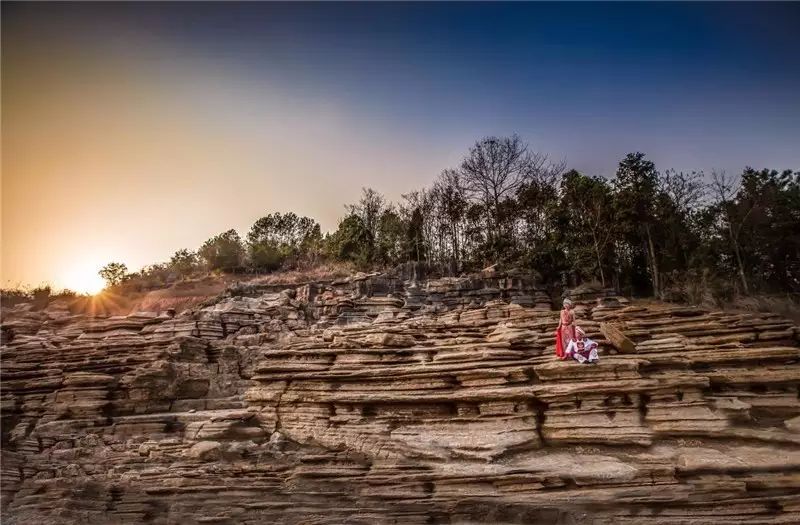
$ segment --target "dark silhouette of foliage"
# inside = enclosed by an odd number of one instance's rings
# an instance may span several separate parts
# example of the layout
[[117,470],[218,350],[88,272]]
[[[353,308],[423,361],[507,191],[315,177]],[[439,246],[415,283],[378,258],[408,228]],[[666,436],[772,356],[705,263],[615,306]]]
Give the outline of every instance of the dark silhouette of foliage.
[[190,276],[196,272],[199,265],[199,258],[197,253],[184,249],[182,249],[175,252],[168,263],[168,268],[183,278]]
[[128,275],[128,268],[124,263],[114,262],[110,262],[103,267],[98,272],[99,276],[105,280],[108,287],[116,286],[121,284],[125,280]]
[[351,261],[362,266],[366,266],[372,263],[372,249],[373,241],[369,232],[364,226],[362,219],[355,215],[348,215],[340,222],[336,231],[326,239],[328,248],[328,253],[335,258],[346,261]]
[[198,251],[198,254],[210,270],[232,271],[240,268],[244,265],[245,250],[244,246],[238,234],[235,230],[231,229],[212,238],[206,241]]
[[294,266],[304,260],[315,260],[319,250],[319,246],[322,238],[320,227],[316,221],[308,217],[301,217],[291,212],[270,214],[259,219],[253,224],[247,236],[247,243],[251,266],[257,269],[269,271],[276,270],[288,261]]
[[[325,259],[351,262],[365,270],[423,261],[442,273],[454,275],[497,263],[537,273],[543,284],[557,286],[594,282],[627,293],[696,302],[758,292],[800,292],[800,173],[747,168],[737,177],[719,173],[660,171],[640,152],[625,155],[612,178],[590,176],[551,162],[515,135],[510,137],[487,137],[476,142],[454,169],[445,169],[430,187],[411,192],[395,205],[372,188],[363,188],[358,202],[345,206],[346,212],[335,231],[324,236],[315,220],[290,213],[272,213],[257,220],[248,232],[246,245],[232,229],[209,240],[195,253],[182,249],[166,264],[149,266],[136,275],[154,285],[195,274],[202,261],[209,270],[236,271],[244,270],[265,271],[315,264]],[[122,264],[112,263],[101,274],[111,286],[130,276]]]

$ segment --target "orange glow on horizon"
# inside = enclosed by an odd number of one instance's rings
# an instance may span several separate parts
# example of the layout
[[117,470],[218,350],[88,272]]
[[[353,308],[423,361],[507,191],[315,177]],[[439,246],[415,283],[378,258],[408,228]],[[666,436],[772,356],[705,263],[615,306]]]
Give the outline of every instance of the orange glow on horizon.
[[59,281],[66,288],[79,293],[94,295],[102,291],[105,286],[105,282],[99,275],[97,269],[92,266],[88,265],[86,266],[77,266],[67,269],[67,271],[59,277]]

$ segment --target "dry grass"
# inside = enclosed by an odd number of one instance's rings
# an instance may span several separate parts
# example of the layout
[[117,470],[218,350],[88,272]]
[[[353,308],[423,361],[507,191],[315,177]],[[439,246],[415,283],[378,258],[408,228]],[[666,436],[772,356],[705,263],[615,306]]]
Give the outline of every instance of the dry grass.
[[800,295],[785,294],[763,295],[756,295],[745,297],[740,297],[734,300],[730,307],[738,310],[742,310],[754,312],[773,313],[783,316],[792,320],[797,323],[800,323]]
[[171,309],[179,312],[197,305],[223,292],[232,280],[226,278],[227,276],[209,277],[198,280],[181,281],[169,287],[148,292],[133,302],[131,310],[146,311],[165,311]]
[[333,263],[326,263],[312,268],[282,271],[275,272],[267,275],[254,278],[250,280],[242,281],[247,283],[273,285],[294,285],[311,282],[328,281],[353,275],[357,273],[356,267],[350,263],[337,262]]
[[327,281],[355,274],[356,270],[352,265],[341,263],[330,263],[311,268],[276,272],[262,276],[256,276],[237,274],[216,274],[197,279],[190,279],[177,282],[170,286],[154,290],[138,292],[130,291],[106,291],[103,295],[105,300],[85,300],[72,303],[70,309],[75,313],[96,313],[102,315],[124,315],[136,311],[162,312],[171,309],[178,312],[195,307],[221,294],[231,285],[235,283],[251,284],[284,285],[290,286],[310,282]]

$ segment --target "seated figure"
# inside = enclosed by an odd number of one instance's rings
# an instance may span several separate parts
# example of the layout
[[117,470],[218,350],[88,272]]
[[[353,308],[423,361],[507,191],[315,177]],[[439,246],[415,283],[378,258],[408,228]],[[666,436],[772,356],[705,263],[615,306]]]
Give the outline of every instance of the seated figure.
[[585,334],[580,327],[575,327],[576,339],[570,342],[565,352],[567,357],[572,357],[581,364],[588,363],[586,364],[596,363],[599,359],[597,350],[598,346],[593,340],[586,338]]

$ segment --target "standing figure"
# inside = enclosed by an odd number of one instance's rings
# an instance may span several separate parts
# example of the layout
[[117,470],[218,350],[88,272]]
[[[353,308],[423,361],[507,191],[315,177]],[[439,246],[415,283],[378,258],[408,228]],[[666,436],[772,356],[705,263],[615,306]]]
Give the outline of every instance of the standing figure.
[[566,348],[575,338],[574,314],[572,311],[574,306],[571,300],[565,299],[563,304],[563,308],[560,314],[559,324],[556,333],[556,356],[562,360],[566,358]]

